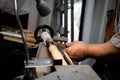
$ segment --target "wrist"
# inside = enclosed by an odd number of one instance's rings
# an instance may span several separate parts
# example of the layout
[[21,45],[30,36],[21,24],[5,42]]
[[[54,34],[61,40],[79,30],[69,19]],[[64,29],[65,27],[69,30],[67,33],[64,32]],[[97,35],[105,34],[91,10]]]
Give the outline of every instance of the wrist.
[[85,52],[87,56],[87,57],[92,58],[99,58],[103,55],[105,50],[104,51],[105,47],[104,49],[104,44],[87,44],[86,50],[85,51],[87,52]]
[[92,53],[91,55],[90,50],[91,44],[86,44],[85,53],[84,53],[88,59],[88,57],[91,58],[92,57]]

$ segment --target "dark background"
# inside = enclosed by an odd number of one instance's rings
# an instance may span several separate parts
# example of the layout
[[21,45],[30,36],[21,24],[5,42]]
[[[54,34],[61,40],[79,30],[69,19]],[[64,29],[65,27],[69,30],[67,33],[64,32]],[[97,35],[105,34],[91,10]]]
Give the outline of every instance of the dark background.
[[[0,78],[4,80],[13,80],[13,78],[17,77],[15,76],[23,75],[24,71],[24,60],[26,59],[26,55],[24,49],[24,45],[22,44],[10,41],[4,40],[2,35],[0,33]],[[0,26],[5,26],[13,28],[18,28],[18,24],[17,24],[15,15],[9,14],[0,10]],[[27,29],[28,15],[29,14],[27,14],[19,16],[24,29]],[[34,52],[35,53],[36,53],[36,49],[31,49],[33,48],[29,49],[30,55],[31,56],[35,56]]]

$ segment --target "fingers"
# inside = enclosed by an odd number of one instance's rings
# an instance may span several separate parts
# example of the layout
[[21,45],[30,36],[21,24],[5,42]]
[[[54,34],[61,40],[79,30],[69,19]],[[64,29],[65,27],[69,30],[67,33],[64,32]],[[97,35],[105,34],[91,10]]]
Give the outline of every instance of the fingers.
[[72,58],[76,50],[74,49],[76,49],[75,46],[78,41],[73,41],[75,42],[66,43],[66,49],[65,50],[68,55]]
[[68,47],[72,45],[74,43],[72,42],[70,43],[66,43],[67,48]]
[[75,54],[74,55],[75,51],[73,48],[74,47],[69,47],[65,49],[65,51],[72,60],[74,60],[74,56]]
[[75,42],[66,43],[67,48],[68,47],[71,46],[78,41],[73,41]]
[[74,46],[73,46],[76,42],[77,41],[74,42],[66,43],[66,49],[65,50],[68,54],[69,55],[71,53],[73,52],[70,52],[74,50]]
[[77,41],[69,43],[66,44],[67,48],[65,50],[68,55],[69,55],[72,60],[83,60],[85,57],[84,51],[86,47],[85,43],[81,41]]
[[74,52],[71,48],[71,47],[67,48],[65,50],[69,57],[73,60],[78,60],[79,59],[77,55],[76,57],[76,53],[74,53]]
[[68,55],[69,53],[69,48],[64,49],[65,51],[65,53],[66,51]]

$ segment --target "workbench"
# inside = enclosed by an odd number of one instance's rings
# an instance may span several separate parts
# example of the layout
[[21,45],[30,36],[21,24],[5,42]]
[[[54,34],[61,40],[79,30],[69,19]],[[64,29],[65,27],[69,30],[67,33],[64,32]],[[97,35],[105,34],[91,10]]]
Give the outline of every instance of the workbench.
[[89,65],[70,65],[68,66],[55,66],[56,71],[46,75],[38,78],[34,80],[102,80],[100,78]]

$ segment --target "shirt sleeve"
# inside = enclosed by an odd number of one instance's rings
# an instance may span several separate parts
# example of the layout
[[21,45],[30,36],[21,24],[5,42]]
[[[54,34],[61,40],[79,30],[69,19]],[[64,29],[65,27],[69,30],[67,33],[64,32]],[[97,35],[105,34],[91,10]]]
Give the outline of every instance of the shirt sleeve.
[[118,33],[117,33],[111,37],[113,38],[110,39],[110,41],[115,47],[120,48],[120,32]]

